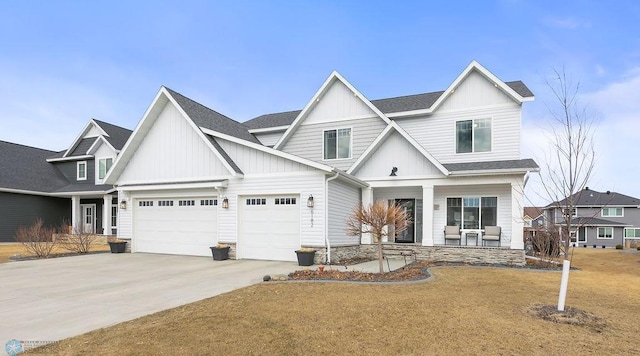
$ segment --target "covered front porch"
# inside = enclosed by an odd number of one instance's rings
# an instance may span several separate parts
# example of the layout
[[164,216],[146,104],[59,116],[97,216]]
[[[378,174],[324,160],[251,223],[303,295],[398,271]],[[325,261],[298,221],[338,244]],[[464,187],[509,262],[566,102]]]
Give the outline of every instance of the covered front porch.
[[[521,179],[476,179],[472,181],[463,179],[413,182],[409,181],[395,181],[392,185],[387,182],[374,183],[369,187],[362,189],[362,204],[367,205],[377,201],[383,201],[404,206],[412,220],[408,230],[395,235],[392,230],[382,242],[390,249],[410,249],[416,247],[455,247],[469,249],[504,249],[523,250],[523,222],[521,213],[523,197]],[[457,231],[459,237],[455,239],[445,238],[445,229],[448,225]],[[373,244],[372,237],[363,233],[361,243],[367,245]],[[498,238],[489,239],[489,234],[494,235],[499,231]]]
[[109,236],[117,235],[117,228],[118,208],[117,193],[109,192],[72,192],[64,195],[71,200],[71,218],[69,232],[73,234],[84,233],[90,233],[98,235]]

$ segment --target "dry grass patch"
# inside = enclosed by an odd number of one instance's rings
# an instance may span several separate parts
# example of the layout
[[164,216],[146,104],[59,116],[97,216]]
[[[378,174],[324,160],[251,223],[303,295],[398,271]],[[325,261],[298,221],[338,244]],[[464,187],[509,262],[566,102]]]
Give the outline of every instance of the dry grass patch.
[[292,355],[309,354],[444,354],[517,354],[540,355],[579,354],[640,354],[637,332],[637,317],[640,311],[640,256],[613,250],[576,250],[573,263],[582,270],[571,272],[567,301],[569,306],[584,310],[606,321],[608,327],[599,331],[578,326],[553,323],[530,315],[531,308],[538,304],[555,304],[560,282],[560,273],[507,269],[460,267],[443,267],[432,269],[435,279],[429,282],[406,285],[374,285],[323,283],[264,283],[181,307],[162,312],[65,340],[37,351],[38,353],[70,355],[85,354],[128,355],[192,354]]
[[[20,255],[24,257],[33,257],[21,244],[17,243],[0,243],[0,263],[5,263],[10,261],[10,257],[14,255]],[[51,258],[62,255],[68,255],[69,251],[63,248],[63,246],[56,246],[53,251],[51,256],[48,258]],[[91,252],[109,251],[109,246],[96,244],[91,246]]]

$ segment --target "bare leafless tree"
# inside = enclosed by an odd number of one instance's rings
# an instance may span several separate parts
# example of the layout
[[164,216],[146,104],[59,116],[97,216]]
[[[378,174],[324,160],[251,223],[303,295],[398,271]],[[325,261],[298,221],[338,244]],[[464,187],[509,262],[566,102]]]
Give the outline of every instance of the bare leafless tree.
[[[71,252],[81,254],[85,254],[89,253],[97,238],[97,235],[91,231],[87,230],[80,223],[79,226],[74,226],[72,230],[72,235],[65,237],[65,243],[61,244],[63,248]],[[69,221],[63,221],[61,226],[60,231],[66,231],[69,225]]]
[[[593,134],[594,118],[586,107],[578,103],[579,84],[570,83],[564,70],[553,70],[553,77],[545,81],[554,98],[553,105],[547,105],[551,119],[548,128],[548,140],[549,148],[541,173],[541,184],[545,194],[554,204],[554,214],[548,218],[549,227],[557,230],[560,235],[561,247],[561,254],[563,258],[563,271],[558,306],[558,310],[564,310],[564,303],[570,268],[569,251],[571,244],[571,234],[572,228],[578,228],[573,213],[577,207],[578,202],[594,170],[596,155]],[[556,216],[556,212],[560,212],[560,216]]]
[[383,201],[377,201],[371,205],[365,206],[361,205],[355,208],[352,214],[347,221],[347,235],[352,236],[359,236],[363,233],[370,233],[378,246],[379,273],[383,273],[383,265],[382,242],[383,237],[388,236],[391,230],[395,234],[401,233],[407,229],[411,220],[405,208],[399,205],[389,205]]
[[53,237],[56,230],[50,227],[46,227],[41,219],[37,219],[33,225],[26,227],[22,227],[17,230],[15,237],[17,242],[21,243],[24,248],[31,254],[39,258],[48,258],[56,247],[58,243]]

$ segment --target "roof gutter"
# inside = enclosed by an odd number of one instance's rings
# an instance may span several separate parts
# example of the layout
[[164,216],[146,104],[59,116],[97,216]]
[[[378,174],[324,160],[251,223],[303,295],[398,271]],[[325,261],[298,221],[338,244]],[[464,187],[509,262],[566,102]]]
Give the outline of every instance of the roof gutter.
[[520,173],[523,174],[528,174],[531,172],[538,172],[540,171],[539,167],[534,169],[525,170],[521,169],[512,169],[490,170],[477,170],[455,171],[450,171],[450,176],[467,176],[488,175],[494,175],[505,174],[503,175]]
[[74,161],[88,159],[94,158],[94,156],[92,155],[83,155],[81,156],[71,156],[59,158],[50,158],[45,160],[48,162],[55,162],[70,161]]

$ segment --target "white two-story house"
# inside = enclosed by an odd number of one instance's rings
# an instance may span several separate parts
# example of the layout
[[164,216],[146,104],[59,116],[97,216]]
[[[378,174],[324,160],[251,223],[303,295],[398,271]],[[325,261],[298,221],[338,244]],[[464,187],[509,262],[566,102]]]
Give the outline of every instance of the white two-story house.
[[[218,242],[232,244],[236,259],[296,260],[295,250],[303,246],[316,247],[318,261],[329,260],[333,262],[371,250],[371,236],[351,237],[345,234],[345,221],[356,206],[380,200],[405,207],[413,221],[409,230],[387,240],[389,248],[411,249],[423,257],[455,256],[461,260],[523,261],[523,190],[526,175],[539,169],[533,160],[520,158],[520,138],[522,103],[533,100],[533,95],[522,82],[504,82],[474,61],[444,91],[377,100],[370,100],[337,72],[331,74],[301,110],[263,115],[243,123],[237,122],[163,86],[123,149],[106,178],[106,183],[116,185],[119,196],[118,236],[132,241],[132,251],[197,255],[209,255],[209,247]],[[499,241],[484,241],[484,226],[499,226],[501,231]],[[454,244],[443,237],[446,225],[459,227],[461,238]]]

